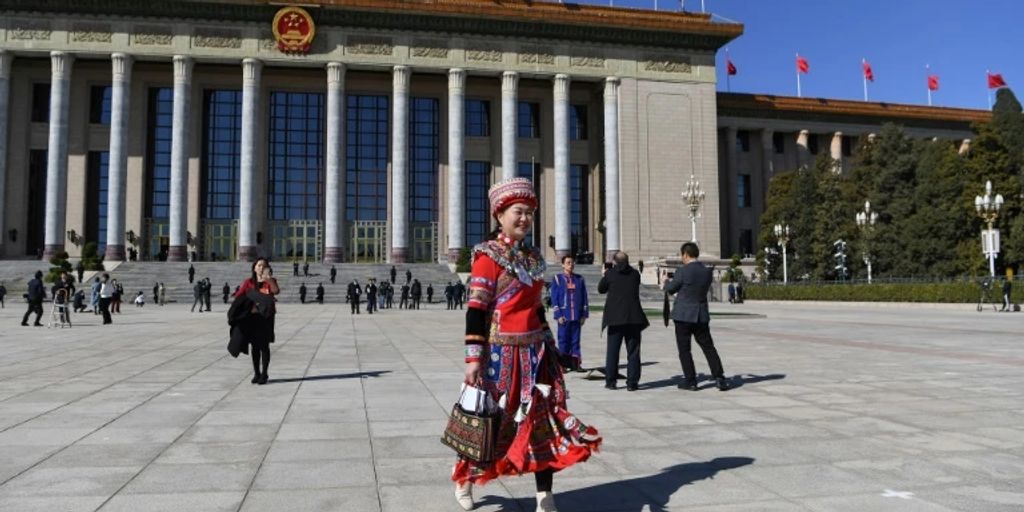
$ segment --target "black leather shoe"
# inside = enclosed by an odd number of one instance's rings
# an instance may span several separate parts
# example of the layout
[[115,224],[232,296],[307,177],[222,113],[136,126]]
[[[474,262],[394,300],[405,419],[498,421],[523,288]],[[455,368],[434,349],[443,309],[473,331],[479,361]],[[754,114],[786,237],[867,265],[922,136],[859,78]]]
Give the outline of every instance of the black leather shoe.
[[636,391],[638,390],[638,386],[636,385],[627,385],[626,389],[630,392]]
[[266,373],[262,373],[264,374],[261,374],[259,379],[256,384],[263,385],[267,384],[268,380],[268,374]]
[[717,388],[721,391],[726,391],[731,389],[731,385],[727,379],[723,377],[719,377],[717,380]]
[[679,389],[693,391],[697,391],[698,389],[697,383],[694,381],[685,381],[677,386]]
[[28,326],[30,325],[26,322],[22,322],[21,325],[24,326]]
[[607,384],[603,387],[605,387],[605,389],[614,390],[618,389],[616,384]]
[[261,375],[260,373],[256,373],[251,380],[252,385],[253,384],[257,384],[259,382]]

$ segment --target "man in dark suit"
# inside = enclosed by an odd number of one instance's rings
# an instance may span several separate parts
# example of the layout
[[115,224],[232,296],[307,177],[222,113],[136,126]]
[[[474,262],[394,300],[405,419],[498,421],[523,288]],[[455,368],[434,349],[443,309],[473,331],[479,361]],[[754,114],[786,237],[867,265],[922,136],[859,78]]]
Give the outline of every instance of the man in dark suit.
[[676,294],[672,315],[675,326],[677,349],[685,380],[678,387],[682,389],[697,391],[696,374],[691,352],[691,334],[696,340],[708,362],[712,375],[716,380],[718,389],[725,392],[730,386],[726,379],[720,358],[714,346],[709,327],[710,319],[707,298],[712,281],[711,270],[698,261],[699,249],[695,242],[686,242],[681,247],[681,256],[684,265],[676,270],[672,279],[665,279],[665,289],[667,293]]
[[612,259],[614,263],[610,268],[606,265],[602,272],[602,277],[598,285],[598,293],[607,294],[602,323],[602,329],[607,328],[608,332],[605,371],[605,388],[616,389],[617,385],[619,356],[622,342],[625,341],[627,353],[627,391],[637,391],[641,372],[640,349],[642,330],[650,326],[639,299],[640,275],[638,271],[629,265],[627,253],[617,252]]

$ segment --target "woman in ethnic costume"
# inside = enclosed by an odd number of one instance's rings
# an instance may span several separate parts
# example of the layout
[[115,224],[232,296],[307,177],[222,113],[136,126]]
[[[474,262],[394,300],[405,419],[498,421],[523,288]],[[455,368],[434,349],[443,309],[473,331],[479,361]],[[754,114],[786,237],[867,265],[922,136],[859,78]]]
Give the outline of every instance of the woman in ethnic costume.
[[495,238],[476,246],[474,250],[466,323],[466,358],[465,381],[488,391],[503,410],[495,461],[479,463],[460,457],[454,468],[452,478],[456,483],[455,496],[465,510],[473,509],[472,486],[503,476],[534,473],[537,486],[537,511],[556,511],[552,491],[553,473],[589,458],[601,442],[597,430],[582,423],[566,409],[567,394],[555,341],[547,324],[542,303],[545,265],[540,251],[521,245],[533,224],[537,200],[532,183],[523,177],[498,182],[489,191],[491,213],[499,223]]

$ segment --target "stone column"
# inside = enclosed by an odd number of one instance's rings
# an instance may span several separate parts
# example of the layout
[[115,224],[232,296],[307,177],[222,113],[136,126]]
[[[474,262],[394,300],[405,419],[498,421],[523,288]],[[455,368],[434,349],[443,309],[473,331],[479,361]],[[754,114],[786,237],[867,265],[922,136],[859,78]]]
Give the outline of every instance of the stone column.
[[345,167],[345,101],[344,90],[345,66],[338,62],[329,62],[327,66],[327,131],[326,166],[326,203],[324,263],[341,263],[344,259],[344,227],[346,190]]
[[189,154],[188,147],[191,107],[190,103],[192,70],[194,62],[191,57],[176,54],[173,58],[174,79],[170,182],[169,247],[167,261],[184,261],[188,260],[186,235],[187,223],[188,158]]
[[835,162],[833,172],[838,173],[842,172],[843,159],[842,148],[843,133],[840,130],[834,133],[831,141],[830,150],[830,156]]
[[509,179],[517,176],[517,160],[516,156],[517,136],[517,120],[518,106],[517,93],[519,77],[518,73],[513,71],[505,71],[502,76],[502,180]]
[[[958,149],[958,155],[966,155],[970,151],[971,143],[971,139],[967,138],[962,140],[960,145]],[[873,135],[875,134],[870,134]]]
[[9,107],[10,73],[13,56],[7,50],[0,50],[0,256],[3,256],[3,247],[7,238],[5,211],[7,204],[5,197],[6,191],[7,143],[9,116]]
[[127,172],[128,119],[130,110],[130,101],[132,57],[123,53],[111,54],[112,67],[111,120],[110,126],[107,205],[107,224],[105,260],[125,261],[125,207]]
[[616,77],[610,77],[605,80],[604,95],[604,167],[605,189],[605,217],[606,261],[610,261],[615,253],[621,249],[619,199],[619,149],[618,110],[619,90],[620,80]]
[[800,130],[797,140],[797,146],[798,166],[802,167],[808,165],[810,160],[810,155],[808,141],[810,135],[808,130]]
[[558,259],[571,252],[570,227],[570,183],[569,160],[569,118],[568,114],[570,77],[565,74],[557,74],[554,79],[553,101],[554,99],[554,132],[553,136],[555,181],[555,252]]
[[70,80],[74,57],[70,54],[59,51],[51,51],[51,83],[47,164],[46,201],[43,260],[48,260],[57,253],[64,251],[65,243],[66,188],[68,155],[68,136],[69,96]]
[[390,256],[390,263],[404,263],[408,261],[409,228],[408,223],[409,212],[408,193],[408,119],[409,93],[411,70],[406,66],[399,65],[393,68],[393,108],[392,131],[392,171],[391,175],[392,185],[392,223],[391,227],[392,241]]
[[242,108],[240,142],[240,164],[239,187],[240,191],[239,204],[238,256],[239,261],[254,261],[260,252],[255,236],[254,224],[258,216],[254,208],[255,200],[255,184],[257,140],[259,117],[258,105],[260,96],[262,61],[252,58],[245,58],[242,62],[243,77],[242,92]]
[[447,163],[448,175],[448,195],[447,199],[448,213],[448,263],[457,263],[462,248],[466,245],[464,213],[465,209],[464,144],[464,101],[466,72],[461,69],[450,69],[448,76],[448,159]]

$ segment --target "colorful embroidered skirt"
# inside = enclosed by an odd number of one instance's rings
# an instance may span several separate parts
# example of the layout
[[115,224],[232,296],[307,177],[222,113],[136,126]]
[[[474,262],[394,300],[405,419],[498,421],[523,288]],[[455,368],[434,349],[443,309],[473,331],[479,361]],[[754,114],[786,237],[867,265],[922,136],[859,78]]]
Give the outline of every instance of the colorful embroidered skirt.
[[596,429],[582,423],[566,409],[567,393],[553,340],[523,346],[503,345],[489,345],[488,361],[484,365],[484,385],[497,400],[505,396],[504,410],[497,445],[498,458],[493,462],[479,463],[461,458],[455,464],[452,479],[460,484],[469,481],[479,485],[501,476],[536,472],[548,469],[559,470],[588,459],[592,453],[598,450],[601,440]]

